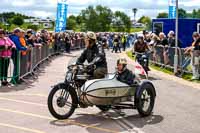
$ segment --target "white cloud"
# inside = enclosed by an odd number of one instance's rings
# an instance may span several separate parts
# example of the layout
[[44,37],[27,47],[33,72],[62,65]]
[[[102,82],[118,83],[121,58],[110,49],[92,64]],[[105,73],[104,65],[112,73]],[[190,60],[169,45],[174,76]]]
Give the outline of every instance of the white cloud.
[[12,2],[10,4],[13,6],[21,7],[25,7],[34,5],[34,0],[29,0],[27,3],[27,0],[12,0]]
[[42,17],[40,18],[45,18],[50,16],[54,16],[54,13],[50,12],[42,11],[33,11],[32,14],[33,16]]
[[[130,16],[133,17],[132,8],[138,8],[137,18],[142,17],[140,16],[144,15],[152,17],[155,17],[158,13],[163,11],[168,12],[168,0],[68,0],[69,4],[68,15],[75,14],[73,15],[78,15],[82,9],[84,9],[90,5],[94,5],[94,6],[99,4],[110,7],[113,11],[119,10],[122,11],[126,13]],[[28,15],[32,15],[42,17],[51,16],[56,17],[57,0],[1,0],[0,8],[0,12],[11,11],[19,12]],[[180,1],[179,3],[180,7],[185,9],[189,12],[190,12],[195,8],[200,8],[199,6],[200,4],[200,0],[179,0]]]

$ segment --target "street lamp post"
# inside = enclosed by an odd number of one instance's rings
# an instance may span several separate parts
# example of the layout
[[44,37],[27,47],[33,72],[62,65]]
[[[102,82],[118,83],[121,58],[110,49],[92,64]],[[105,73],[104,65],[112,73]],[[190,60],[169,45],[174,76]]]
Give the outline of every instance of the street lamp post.
[[176,74],[178,70],[178,0],[176,0],[176,37],[175,42],[176,46],[174,60],[174,73]]

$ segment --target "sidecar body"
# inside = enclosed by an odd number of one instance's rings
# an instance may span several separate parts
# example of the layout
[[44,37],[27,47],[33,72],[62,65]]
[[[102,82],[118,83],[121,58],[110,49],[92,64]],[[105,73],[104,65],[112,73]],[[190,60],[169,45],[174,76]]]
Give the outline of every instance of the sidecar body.
[[90,106],[95,105],[111,105],[127,101],[133,96],[135,95],[135,92],[138,85],[137,84],[134,86],[130,86],[117,80],[115,74],[110,74],[112,75],[108,75],[107,78],[103,79],[90,80],[88,81],[82,86],[81,91],[81,96],[80,98],[82,103],[83,103]]

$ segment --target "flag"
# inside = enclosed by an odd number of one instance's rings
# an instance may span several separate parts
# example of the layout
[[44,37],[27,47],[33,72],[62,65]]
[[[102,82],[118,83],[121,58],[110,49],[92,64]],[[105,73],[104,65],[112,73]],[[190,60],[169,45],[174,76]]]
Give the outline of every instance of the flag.
[[137,62],[135,62],[134,67],[134,71],[135,75],[138,75],[146,78],[147,80],[147,76],[148,77],[146,72],[142,66]]
[[56,25],[55,32],[59,32],[64,31],[66,30],[67,16],[68,2],[68,0],[58,0],[57,9],[56,21]]
[[167,16],[171,19],[172,19],[176,18],[176,0],[169,0],[169,16]]

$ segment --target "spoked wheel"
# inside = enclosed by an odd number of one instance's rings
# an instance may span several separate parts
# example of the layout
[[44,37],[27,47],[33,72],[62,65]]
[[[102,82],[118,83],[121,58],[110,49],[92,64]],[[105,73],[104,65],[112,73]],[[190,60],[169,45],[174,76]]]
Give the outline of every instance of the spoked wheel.
[[151,85],[147,84],[145,84],[140,90],[138,93],[139,93],[138,97],[135,100],[136,107],[138,111],[141,116],[147,116],[151,115],[152,111],[154,107],[155,99],[154,89]]
[[54,87],[50,93],[48,97],[48,108],[50,112],[55,118],[60,119],[67,119],[72,115],[75,110],[77,106],[77,96],[75,92],[71,86],[64,84],[59,84],[55,86]]

